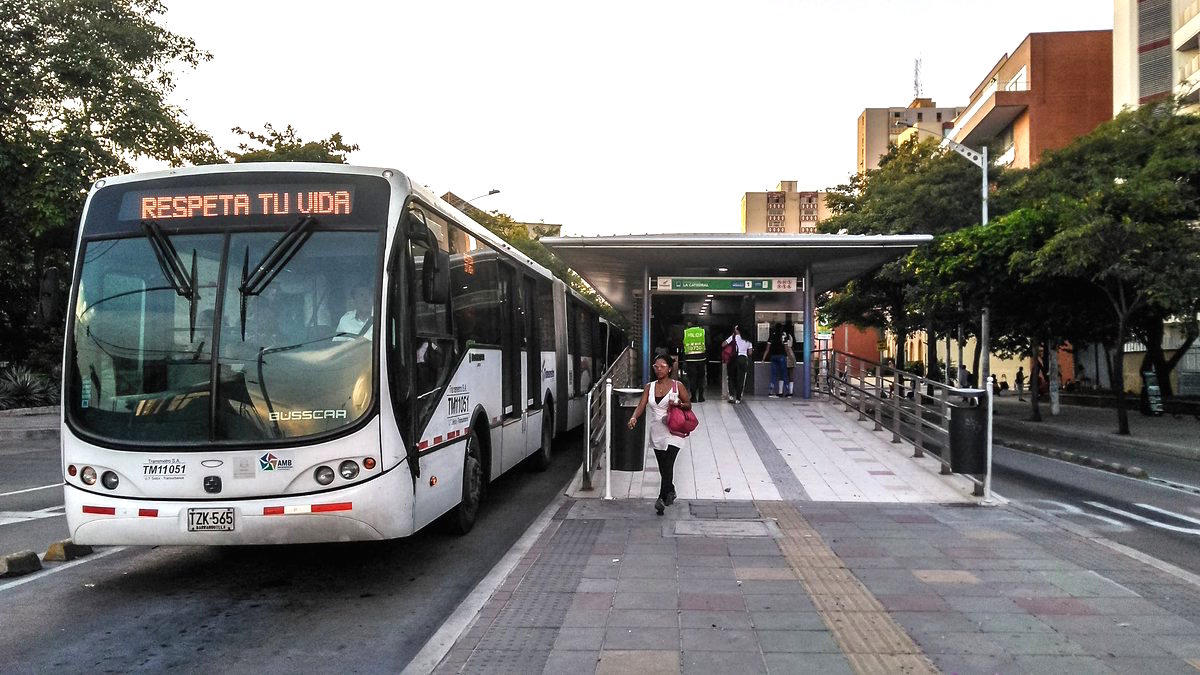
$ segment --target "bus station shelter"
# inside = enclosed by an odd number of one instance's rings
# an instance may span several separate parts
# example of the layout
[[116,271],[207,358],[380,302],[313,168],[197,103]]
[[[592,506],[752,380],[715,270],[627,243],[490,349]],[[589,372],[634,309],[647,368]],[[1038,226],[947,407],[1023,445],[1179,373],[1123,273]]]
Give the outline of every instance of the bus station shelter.
[[742,327],[744,336],[759,344],[766,339],[764,332],[776,322],[801,329],[794,332],[803,352],[798,351],[800,396],[811,398],[811,354],[816,336],[815,300],[820,294],[870,273],[932,239],[930,235],[723,234],[659,234],[589,237],[546,237],[540,241],[595,288],[616,310],[636,323],[643,381],[648,381],[652,349],[672,346],[681,325],[692,321],[707,328],[711,344],[727,335],[733,322]]

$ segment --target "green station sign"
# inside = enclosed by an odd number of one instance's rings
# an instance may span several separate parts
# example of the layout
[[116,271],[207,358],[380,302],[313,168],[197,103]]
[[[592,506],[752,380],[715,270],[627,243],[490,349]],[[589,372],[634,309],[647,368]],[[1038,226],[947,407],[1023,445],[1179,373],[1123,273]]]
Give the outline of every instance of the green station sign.
[[693,277],[657,277],[654,287],[655,292],[709,292],[742,293],[753,292],[786,293],[796,292],[800,287],[796,277],[770,278]]

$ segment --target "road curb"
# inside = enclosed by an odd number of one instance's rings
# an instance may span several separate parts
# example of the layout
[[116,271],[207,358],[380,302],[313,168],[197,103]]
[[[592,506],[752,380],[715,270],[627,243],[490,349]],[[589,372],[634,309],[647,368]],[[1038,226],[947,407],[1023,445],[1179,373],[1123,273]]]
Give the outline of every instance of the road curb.
[[87,545],[80,545],[76,544],[69,539],[67,539],[51,544],[46,553],[41,560],[44,562],[63,562],[73,560],[80,557],[92,554],[93,550],[91,546]]
[[1148,479],[1149,475],[1144,469],[1134,466],[1129,466],[1114,462],[1110,462],[1072,451],[1064,451],[1053,448],[1049,448],[1021,441],[1007,441],[998,437],[993,441],[998,445],[1012,449],[1027,452],[1106,471],[1140,479]]
[[0,558],[0,578],[20,576],[41,570],[42,564],[35,551],[27,550],[6,555]]
[[[424,675],[433,671],[457,641],[469,628],[478,613],[547,529],[554,521],[556,515],[564,504],[571,499],[560,490],[558,496],[551,501],[504,556],[464,599],[401,672],[401,675]],[[576,477],[572,473],[571,482]],[[569,487],[570,481],[563,488]]]

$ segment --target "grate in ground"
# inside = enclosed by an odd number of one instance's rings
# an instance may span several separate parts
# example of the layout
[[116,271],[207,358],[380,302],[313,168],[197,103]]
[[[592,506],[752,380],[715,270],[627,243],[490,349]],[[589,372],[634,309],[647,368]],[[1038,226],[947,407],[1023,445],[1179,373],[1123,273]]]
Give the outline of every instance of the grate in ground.
[[557,627],[494,626],[487,630],[481,639],[476,649],[481,650],[526,651],[548,651],[552,648],[558,632]]
[[550,650],[528,651],[489,651],[483,652],[477,651],[472,654],[460,672],[465,674],[476,675],[502,673],[539,673],[543,671],[549,658]]
[[708,519],[751,520],[761,519],[761,514],[756,506],[751,502],[689,502],[689,513],[693,518]]

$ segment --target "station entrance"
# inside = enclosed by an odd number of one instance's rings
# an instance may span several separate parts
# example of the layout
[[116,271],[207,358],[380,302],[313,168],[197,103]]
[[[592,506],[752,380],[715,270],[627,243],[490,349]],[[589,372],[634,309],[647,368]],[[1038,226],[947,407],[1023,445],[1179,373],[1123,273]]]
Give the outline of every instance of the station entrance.
[[[775,293],[744,293],[708,289],[714,292],[680,292],[658,291],[651,293],[650,340],[652,354],[667,353],[674,358],[679,379],[688,381],[684,359],[695,359],[686,353],[683,335],[689,326],[703,327],[705,334],[705,353],[703,375],[709,397],[729,395],[724,386],[721,354],[723,342],[732,332],[733,326],[739,326],[743,337],[756,345],[747,374],[745,392],[766,396],[769,378],[768,365],[762,362],[771,332],[778,330],[789,335],[797,366],[802,363],[804,326],[803,305],[796,291]],[[799,368],[793,367],[791,374],[793,383],[800,381]],[[800,387],[793,385],[784,392],[800,391]]]
[[[932,240],[931,235],[824,235],[727,233],[723,234],[636,235],[597,237],[547,237],[540,241],[578,273],[630,321],[642,381],[648,381],[652,356],[659,351],[671,352],[683,344],[682,333],[691,318],[708,329],[708,364],[708,382],[719,387],[720,342],[737,322],[744,337],[755,343],[753,355],[760,362],[767,335],[776,323],[792,325],[796,363],[793,375],[796,395],[811,397],[811,354],[814,347],[816,298],[823,292],[839,288],[849,280],[858,278]],[[767,372],[761,363],[751,367],[745,392],[766,391]]]

